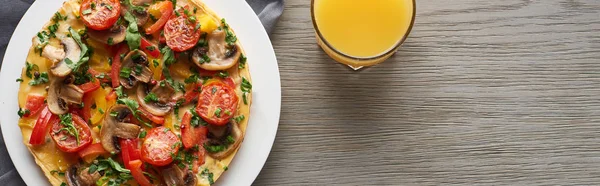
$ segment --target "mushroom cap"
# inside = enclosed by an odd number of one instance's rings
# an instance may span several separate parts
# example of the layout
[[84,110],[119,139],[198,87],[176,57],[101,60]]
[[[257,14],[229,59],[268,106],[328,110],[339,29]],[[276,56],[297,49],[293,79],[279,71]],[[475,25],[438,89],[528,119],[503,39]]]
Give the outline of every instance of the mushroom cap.
[[145,102],[145,98],[148,94],[148,89],[147,85],[142,85],[138,86],[136,93],[137,95],[137,99],[141,106],[146,110],[154,115],[159,116],[165,116],[170,112],[172,107],[169,103],[172,97],[175,92],[174,88],[168,83],[164,82],[164,86],[159,85],[162,83],[158,82],[150,91],[150,92],[155,94],[158,98],[158,102]]
[[185,172],[178,166],[174,164],[172,164],[166,168],[162,170],[163,179],[167,186],[194,186],[197,184],[197,180],[195,175],[191,170],[187,169],[186,168]]
[[[208,70],[214,71],[221,70],[225,70],[230,68],[237,63],[241,55],[241,51],[239,45],[235,44],[231,46],[225,41],[226,35],[226,31],[222,29],[217,29],[210,33],[207,37],[208,44],[208,48],[204,47],[198,47],[194,49],[191,56],[192,60],[195,64],[201,68]],[[210,62],[204,62],[203,58],[204,54],[210,58]]]
[[47,102],[49,110],[54,114],[59,115],[68,113],[68,104],[77,104],[81,103],[83,96],[83,90],[77,86],[72,84],[65,84],[65,79],[58,77],[56,78],[52,78],[49,86],[48,93]]
[[[126,78],[119,76],[120,83],[124,88],[129,89],[133,88],[139,81],[147,83],[151,80],[152,76],[152,72],[147,65],[148,63],[148,58],[145,53],[137,49],[130,52],[124,57],[120,71],[125,67],[131,69],[130,77]],[[135,68],[139,68],[137,67],[141,68],[140,74],[136,73]]]
[[[116,25],[111,28],[112,29],[97,31],[98,30],[89,29],[87,32],[88,36],[96,41],[106,44],[114,45],[123,42],[125,39],[126,34],[126,30],[125,26],[120,25]],[[112,40],[110,43],[107,41]]]
[[112,154],[118,153],[119,151],[118,147],[116,146],[117,138],[123,138],[128,139],[137,137],[140,131],[141,127],[135,124],[130,123],[126,122],[127,116],[134,113],[127,106],[123,105],[115,105],[109,109],[109,113],[117,112],[117,116],[111,116],[111,114],[106,114],[104,120],[100,133],[101,143],[105,150],[106,150]]
[[100,173],[96,170],[95,172],[90,174],[89,171],[89,167],[87,168],[83,168],[83,170],[81,164],[77,164],[70,166],[65,173],[65,177],[67,182],[67,185],[72,186],[86,186],[95,184],[97,180],[101,177]]
[[[121,12],[121,16],[125,16],[126,11],[127,12],[131,12],[134,17],[136,18],[137,24],[139,26],[143,26],[149,19],[149,15],[146,8],[145,7],[143,12],[133,11],[128,11],[131,9],[127,6],[120,6],[122,7]],[[152,3],[152,0],[132,0],[132,4],[136,6],[143,6],[147,3],[148,4]]]
[[225,150],[218,152],[207,152],[210,156],[216,159],[224,159],[237,150],[243,140],[244,136],[243,133],[237,124],[232,121],[225,125],[221,126],[209,125],[208,127],[209,133],[217,137],[219,139],[209,139],[209,143],[216,141],[219,143],[218,140],[226,140],[227,134],[231,135],[235,139],[234,143],[229,145]]
[[81,54],[81,49],[80,47],[73,38],[69,37],[63,37],[61,40],[61,44],[62,44],[65,52],[65,56],[63,59],[57,60],[55,61],[60,61],[55,63],[51,66],[50,71],[54,76],[60,77],[64,77],[68,75],[72,72],[72,70],[68,65],[66,61],[68,59],[73,63],[77,63]]

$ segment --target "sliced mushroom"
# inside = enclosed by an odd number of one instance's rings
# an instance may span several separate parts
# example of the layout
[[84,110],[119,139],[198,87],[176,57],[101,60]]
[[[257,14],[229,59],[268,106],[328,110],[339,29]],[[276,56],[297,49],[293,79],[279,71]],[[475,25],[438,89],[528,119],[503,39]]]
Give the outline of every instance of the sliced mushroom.
[[148,66],[148,61],[147,55],[143,52],[139,50],[134,50],[127,54],[123,60],[121,71],[122,73],[124,68],[128,68],[131,72],[129,77],[125,78],[120,76],[119,78],[120,84],[127,89],[133,88],[139,81],[146,83],[150,81],[152,76],[152,72]]
[[84,168],[79,164],[75,164],[77,165],[73,165],[66,171],[65,176],[67,181],[67,185],[72,186],[86,186],[93,185],[97,182],[96,181],[100,179],[101,175],[98,171],[92,172],[94,173],[89,173],[89,167]]
[[79,104],[82,102],[83,94],[83,90],[77,86],[72,84],[69,81],[70,77],[66,78],[60,78],[52,78],[48,89],[48,93],[47,102],[49,110],[54,114],[58,115],[67,113],[69,104]]
[[70,74],[72,70],[68,65],[66,60],[68,59],[73,63],[77,63],[81,54],[81,49],[80,47],[73,38],[69,37],[65,37],[61,39],[61,43],[63,46],[65,52],[65,56],[63,59],[59,59],[55,58],[50,60],[54,61],[58,61],[59,62],[54,62],[50,69],[51,73],[55,76],[60,77],[64,77]]
[[100,133],[101,137],[101,143],[105,150],[106,150],[112,154],[116,154],[120,151],[118,145],[116,145],[118,142],[117,138],[123,138],[128,139],[137,137],[140,131],[140,126],[130,123],[128,116],[134,113],[127,106],[123,105],[114,105],[109,111],[110,114],[106,114]]
[[165,168],[162,172],[163,178],[167,186],[194,186],[198,183],[196,177],[192,171],[188,169],[186,169],[185,173],[180,167],[172,163],[169,167]]
[[[164,81],[157,82],[151,90],[148,90],[148,85],[144,85],[138,86],[137,91],[137,97],[138,101],[143,108],[148,111],[154,115],[161,116],[165,116],[170,112],[171,108],[170,102],[175,92],[174,88],[170,84],[163,80]],[[146,102],[145,99],[150,92],[158,97],[157,101],[152,101]]]
[[[208,141],[206,145],[211,146],[225,146],[224,150],[216,152],[212,152],[208,151],[207,152],[210,156],[216,159],[222,159],[227,157],[231,154],[236,151],[236,150],[240,145],[244,137],[242,132],[238,125],[232,121],[226,125],[220,126],[212,125],[208,125],[208,131],[209,129],[208,137]],[[229,141],[229,135],[234,141],[232,142]]]
[[93,39],[97,41],[105,44],[114,45],[120,43],[125,40],[126,33],[126,29],[124,26],[120,25],[116,25],[111,28],[112,29],[97,31],[98,30],[89,29],[87,32],[88,36]]
[[[217,29],[211,33],[207,37],[208,47],[198,47],[193,50],[192,57],[192,61],[201,68],[214,71],[219,70],[223,70],[228,69],[237,63],[241,55],[241,50],[237,44],[231,45],[227,44],[225,40],[226,36],[226,31],[222,29]],[[204,60],[207,56],[211,61]]]
[[64,59],[66,54],[65,53],[64,49],[60,48],[51,45],[47,45],[43,48],[42,55],[42,56],[47,58],[51,60],[54,63],[58,62]]
[[[136,17],[137,25],[140,26],[144,25],[148,20],[149,19],[149,15],[147,11],[147,8],[142,8],[144,9],[140,10],[139,11],[132,8],[126,6],[122,6],[121,13],[121,14],[123,17],[128,10],[133,15]],[[146,5],[144,4],[151,4],[152,2],[152,0],[132,0],[132,4],[139,7],[144,6]]]

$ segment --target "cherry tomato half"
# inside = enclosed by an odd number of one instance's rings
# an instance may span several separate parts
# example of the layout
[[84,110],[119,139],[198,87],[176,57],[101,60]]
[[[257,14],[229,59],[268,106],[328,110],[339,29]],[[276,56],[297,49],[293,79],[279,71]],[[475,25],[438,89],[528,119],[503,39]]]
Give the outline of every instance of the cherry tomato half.
[[213,81],[204,85],[200,94],[196,110],[200,117],[210,124],[217,125],[223,125],[227,124],[234,114],[237,109],[238,103],[238,97],[235,91],[232,87],[221,81]]
[[179,11],[180,13],[175,14],[171,15],[171,17],[166,23],[164,27],[164,35],[166,40],[166,44],[175,52],[182,52],[187,50],[195,46],[200,38],[201,30],[196,26],[200,24],[196,21],[190,21],[187,16],[181,8]]
[[180,142],[178,138],[172,131],[165,127],[161,126],[160,127],[152,128],[148,133],[142,144],[142,153],[141,159],[145,162],[158,166],[163,166],[167,165],[173,161],[172,154],[177,154],[180,146],[178,142]]
[[[70,129],[61,123],[60,119],[56,120],[53,124],[50,134],[59,149],[65,152],[76,152],[88,146],[92,141],[91,133],[90,129],[87,124],[80,116],[75,114],[70,113],[72,120],[72,124],[77,132],[76,134],[74,130]],[[76,136],[80,139],[78,141]]]
[[80,7],[80,11],[83,22],[86,26],[92,29],[97,30],[105,30],[113,26],[117,21],[119,17],[121,9],[121,5],[119,0],[83,0]]

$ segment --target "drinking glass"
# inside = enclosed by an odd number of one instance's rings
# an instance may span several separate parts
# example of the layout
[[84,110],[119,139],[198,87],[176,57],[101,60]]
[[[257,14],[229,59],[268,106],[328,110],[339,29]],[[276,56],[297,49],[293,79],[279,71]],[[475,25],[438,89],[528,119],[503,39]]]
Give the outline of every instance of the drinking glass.
[[[316,35],[318,45],[323,49],[326,54],[336,61],[346,65],[355,70],[381,63],[396,53],[408,36],[414,23],[416,12],[416,4],[415,0],[311,0],[311,16]],[[377,54],[365,56],[366,55],[359,56],[344,52],[335,47],[335,45],[328,41],[328,37],[334,37],[323,34],[321,27],[326,26],[325,24],[338,24],[335,22],[325,22],[319,23],[318,20],[332,14],[333,20],[344,22],[353,21],[343,19],[352,19],[356,17],[349,14],[346,16],[338,14],[340,9],[344,10],[356,12],[358,16],[363,15],[370,18],[374,17],[379,19],[370,19],[366,21],[374,21],[369,24],[382,24],[399,25],[403,27],[397,32],[393,31],[392,34],[397,33],[396,41],[392,41],[388,38],[376,38],[385,43],[396,42],[390,47]],[[367,7],[371,5],[376,6],[381,6],[387,2],[392,2],[392,4],[399,5],[397,9],[393,7],[384,7],[389,13],[397,15],[397,11],[406,10],[413,12],[404,12],[402,16],[394,16],[402,18],[402,23],[394,22],[394,18],[386,17],[386,11],[380,12],[380,7]],[[359,29],[366,34],[377,34],[382,32],[382,30],[368,30],[372,28],[357,28],[352,25],[348,25],[348,29]],[[347,34],[344,32],[353,31],[343,28],[335,30],[344,33],[333,33],[329,32],[330,35]],[[353,44],[355,49],[368,49],[358,41]],[[352,3],[360,3],[349,9],[343,9],[353,6]],[[349,41],[357,38],[347,37]],[[319,6],[325,6],[325,4],[332,7],[316,7]],[[389,22],[380,22],[382,19]],[[361,27],[359,22],[356,27]],[[343,7],[334,7],[338,5]],[[377,25],[385,27],[386,25]],[[365,2],[368,2],[365,7]]]

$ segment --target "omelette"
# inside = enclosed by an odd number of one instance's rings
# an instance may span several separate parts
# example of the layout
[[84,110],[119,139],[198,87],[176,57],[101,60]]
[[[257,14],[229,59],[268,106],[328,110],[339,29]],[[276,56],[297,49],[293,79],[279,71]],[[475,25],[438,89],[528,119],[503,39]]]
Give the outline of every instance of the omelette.
[[225,172],[243,140],[249,116],[252,87],[246,56],[234,32],[225,19],[221,18],[198,0],[67,0],[62,6],[32,39],[32,43],[19,82],[19,123],[24,143],[47,178],[50,184],[76,186],[93,185],[211,185]]

